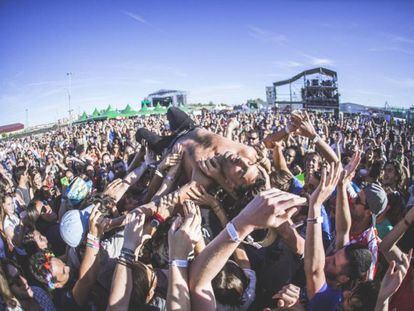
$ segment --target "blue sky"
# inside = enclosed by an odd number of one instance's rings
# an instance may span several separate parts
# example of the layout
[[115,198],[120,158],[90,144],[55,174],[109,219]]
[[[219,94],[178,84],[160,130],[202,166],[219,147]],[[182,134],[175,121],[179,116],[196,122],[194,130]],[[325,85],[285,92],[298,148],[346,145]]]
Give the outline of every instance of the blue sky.
[[72,107],[75,113],[91,110],[95,107],[104,108],[109,104],[122,109],[128,104],[135,106],[148,94],[162,88],[187,90],[189,102],[221,102],[239,104],[249,98],[265,97],[265,86],[316,66],[323,66],[337,71],[342,102],[354,102],[371,105],[384,105],[385,101],[394,106],[409,106],[414,103],[414,1],[223,1],[139,1],[82,1],[2,0],[0,5],[0,124],[25,121],[25,108],[29,110],[29,125],[51,122],[68,115],[68,102],[67,98],[68,78],[65,72],[72,72]]

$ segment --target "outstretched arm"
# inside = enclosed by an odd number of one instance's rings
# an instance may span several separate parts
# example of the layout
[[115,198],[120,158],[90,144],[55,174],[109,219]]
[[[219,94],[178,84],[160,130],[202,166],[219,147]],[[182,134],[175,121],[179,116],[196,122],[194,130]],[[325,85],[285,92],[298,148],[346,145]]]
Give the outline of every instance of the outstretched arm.
[[407,213],[403,219],[387,234],[379,245],[379,249],[389,263],[394,260],[397,264],[401,264],[401,260],[403,253],[396,244],[402,237],[408,229],[414,222],[414,208],[411,208]]
[[229,226],[220,233],[193,262],[190,274],[190,287],[193,310],[215,310],[216,304],[211,283],[213,279],[225,265],[228,259],[236,249],[241,241],[256,228],[267,228],[271,227],[276,228],[282,223],[288,220],[297,209],[295,206],[300,206],[305,203],[305,199],[276,189],[271,189],[261,193],[252,200],[239,215],[234,218]]
[[323,203],[331,194],[334,190],[337,184],[342,171],[340,165],[332,163],[332,165],[327,167],[331,169],[327,177],[326,168],[322,168],[321,180],[319,186],[312,194],[310,198],[307,225],[305,245],[305,260],[304,264],[308,298],[312,299],[315,295],[322,287],[326,282],[324,270],[325,262],[325,253],[323,245],[321,220],[321,207]]

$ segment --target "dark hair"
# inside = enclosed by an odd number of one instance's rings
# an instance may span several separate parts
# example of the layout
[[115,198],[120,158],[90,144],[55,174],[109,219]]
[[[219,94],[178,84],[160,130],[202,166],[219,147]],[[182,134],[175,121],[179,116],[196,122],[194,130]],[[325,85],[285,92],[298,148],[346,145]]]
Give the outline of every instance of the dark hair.
[[37,221],[40,215],[39,214],[36,208],[36,202],[40,201],[38,199],[34,199],[32,200],[31,200],[26,209],[28,221],[28,225],[34,229]]
[[374,310],[376,303],[378,294],[378,290],[377,285],[374,281],[368,281],[357,284],[355,288],[353,289],[352,298],[357,298],[360,303],[355,304],[351,302],[352,308],[353,311],[359,311]]
[[370,177],[375,180],[377,180],[380,178],[382,170],[383,170],[384,166],[384,162],[380,160],[381,161],[376,161],[372,164],[370,169],[369,172],[369,177]]
[[129,310],[138,310],[142,308],[145,304],[150,291],[150,282],[149,282],[146,268],[144,264],[140,262],[137,262],[129,266],[131,267],[132,277],[133,282],[129,305]]
[[403,196],[400,192],[396,191],[387,194],[388,204],[390,206],[386,213],[386,216],[393,226],[394,226],[402,219],[404,215],[405,205],[405,201]]
[[405,190],[404,183],[406,175],[403,168],[401,163],[395,160],[390,160],[385,163],[384,168],[384,170],[387,165],[392,165],[394,168],[396,172],[396,176],[398,177],[397,185],[397,189],[400,190]]
[[291,182],[293,178],[291,174],[283,170],[278,170],[271,172],[270,176],[269,174],[271,186],[279,189],[285,191],[289,191],[289,190],[291,186]]
[[22,176],[24,176],[26,173],[26,169],[23,167],[18,167],[15,169],[14,176],[16,181],[18,184]]
[[241,268],[235,263],[229,260],[215,277],[212,281],[212,285],[214,292],[216,298],[218,302],[224,305],[235,306],[239,306],[244,303],[243,298],[243,294],[249,283],[248,279]]
[[350,281],[358,280],[365,276],[370,267],[372,260],[371,252],[369,250],[366,246],[359,244],[351,244],[346,246],[345,246],[344,250],[348,263],[345,274],[350,278]]

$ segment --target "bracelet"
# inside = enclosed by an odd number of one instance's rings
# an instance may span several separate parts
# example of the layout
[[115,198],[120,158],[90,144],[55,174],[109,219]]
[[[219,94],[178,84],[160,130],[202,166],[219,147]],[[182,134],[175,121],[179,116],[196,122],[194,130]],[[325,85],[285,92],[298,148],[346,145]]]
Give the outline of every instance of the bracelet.
[[155,212],[152,217],[152,219],[150,223],[152,227],[156,228],[157,227],[162,223],[166,221],[165,220],[158,212]]
[[313,139],[313,143],[316,144],[320,139],[321,141],[321,137],[318,135],[316,135]]
[[323,217],[321,216],[317,216],[319,217],[312,218],[308,218],[307,221],[308,224],[319,224],[323,223]]
[[254,241],[254,239],[249,235],[246,237],[247,241],[242,240],[240,239],[236,230],[234,226],[231,222],[228,222],[226,226],[226,230],[230,237],[232,241],[245,244],[250,245],[258,249],[262,248],[262,245]]
[[93,248],[91,249],[99,250],[100,248],[99,244],[93,244],[89,242],[87,242],[86,245],[86,247]]
[[90,233],[87,234],[87,239],[90,239],[88,240],[99,242],[100,240],[99,238],[95,236]]
[[169,263],[170,266],[173,266],[181,268],[187,268],[188,266],[188,262],[189,264],[188,260],[183,260],[178,259],[174,260],[171,260]]
[[128,258],[125,257],[121,255],[117,258],[117,261],[118,263],[123,265],[127,267],[130,267],[132,265],[133,261]]
[[119,258],[122,258],[128,261],[132,261],[131,262],[135,260],[135,254],[126,253],[121,251],[120,256],[119,254]]
[[226,226],[226,230],[232,241],[241,243],[241,241],[235,228],[232,222],[228,222]]
[[404,222],[407,226],[408,227],[412,226],[410,225],[412,224],[408,221],[406,221],[408,220],[404,217],[403,216]]
[[157,169],[156,168],[155,173],[156,175],[162,178],[164,178],[164,175]]
[[124,247],[122,247],[121,252],[122,253],[130,254],[134,256],[135,256],[135,252],[132,250],[128,248]]

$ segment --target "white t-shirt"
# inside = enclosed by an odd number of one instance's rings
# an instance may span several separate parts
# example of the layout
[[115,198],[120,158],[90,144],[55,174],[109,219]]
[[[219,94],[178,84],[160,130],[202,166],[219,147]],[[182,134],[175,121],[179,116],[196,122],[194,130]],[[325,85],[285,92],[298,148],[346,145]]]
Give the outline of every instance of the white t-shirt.
[[[4,230],[5,230],[9,227],[14,231],[19,224],[20,222],[20,220],[14,213],[11,217],[8,215],[7,214],[4,220],[3,225]],[[14,246],[13,242],[9,239],[9,241],[15,248],[17,253],[22,256],[27,255],[26,251],[24,249]],[[17,234],[17,232],[14,233]]]

